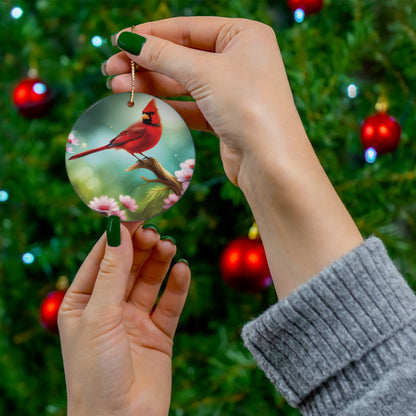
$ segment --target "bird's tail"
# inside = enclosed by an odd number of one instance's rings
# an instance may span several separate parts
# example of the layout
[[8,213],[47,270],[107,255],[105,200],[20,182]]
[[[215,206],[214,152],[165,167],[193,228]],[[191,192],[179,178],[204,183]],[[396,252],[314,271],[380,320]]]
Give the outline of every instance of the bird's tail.
[[83,152],[76,154],[70,157],[69,160],[71,160],[79,158],[96,152],[110,148],[110,147],[108,144],[101,147],[93,149]]

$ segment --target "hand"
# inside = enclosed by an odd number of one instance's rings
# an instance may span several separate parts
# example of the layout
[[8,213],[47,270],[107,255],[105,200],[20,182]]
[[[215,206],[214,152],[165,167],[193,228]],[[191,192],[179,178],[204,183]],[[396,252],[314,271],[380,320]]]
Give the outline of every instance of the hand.
[[270,27],[258,22],[242,19],[231,19],[215,17],[191,17],[170,19],[142,24],[135,27],[135,32],[145,36],[146,40],[139,56],[123,52],[114,55],[106,62],[105,71],[110,75],[119,75],[112,79],[111,85],[114,92],[130,91],[131,87],[130,58],[143,68],[136,76],[136,90],[158,96],[171,97],[190,95],[196,102],[168,101],[183,117],[191,129],[212,130],[220,139],[222,161],[227,175],[232,182],[244,187],[244,176],[252,174],[252,169],[258,165],[257,161],[270,157],[270,151],[278,146],[276,138],[286,141],[287,137],[305,137],[303,127],[295,107],[274,32]]
[[156,308],[153,310],[159,290],[176,250],[176,246],[169,240],[161,240],[157,232],[151,229],[144,229],[136,225],[132,230],[132,238],[126,227],[121,226],[121,244],[116,247],[108,246],[105,233],[98,241],[84,262],[67,292],[61,307],[58,320],[61,339],[68,395],[68,415],[84,416],[89,415],[111,416],[148,415],[156,416],[168,414],[171,391],[171,359],[174,333],[185,301],[190,281],[190,271],[185,263],[180,262],[173,266],[167,285]]
[[141,66],[136,83],[137,90],[164,97],[191,95],[195,102],[170,101],[192,129],[211,130],[220,138],[221,155],[225,171],[230,180],[242,188],[257,222],[278,296],[283,297],[334,261],[361,243],[362,238],[351,217],[329,181],[313,150],[296,109],[275,35],[271,28],[260,23],[242,19],[231,19],[215,17],[189,17],[169,19],[135,26],[135,32],[143,36],[132,40],[135,54],[126,53],[126,33],[124,37],[123,51],[111,57],[104,68],[109,75],[118,75],[111,81],[114,92],[129,91],[131,87],[130,72],[130,58]]

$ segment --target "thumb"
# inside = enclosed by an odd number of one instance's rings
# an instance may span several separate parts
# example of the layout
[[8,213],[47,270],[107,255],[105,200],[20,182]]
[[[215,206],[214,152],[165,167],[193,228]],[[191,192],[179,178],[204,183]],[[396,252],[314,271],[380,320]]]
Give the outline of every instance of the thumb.
[[133,248],[129,230],[124,226],[120,224],[120,218],[117,216],[110,216],[108,221],[107,230],[107,242],[104,255],[101,261],[95,284],[91,296],[89,303],[90,307],[105,308],[112,306],[119,306],[123,302],[132,265],[133,257]]
[[197,80],[203,79],[204,74],[208,66],[205,60],[210,59],[210,54],[206,52],[186,47],[158,37],[146,34],[145,37],[132,32],[125,31],[120,33],[117,39],[117,46],[127,53],[130,58],[139,65],[149,70],[163,74],[176,81],[186,88],[191,93],[198,87],[194,85]]

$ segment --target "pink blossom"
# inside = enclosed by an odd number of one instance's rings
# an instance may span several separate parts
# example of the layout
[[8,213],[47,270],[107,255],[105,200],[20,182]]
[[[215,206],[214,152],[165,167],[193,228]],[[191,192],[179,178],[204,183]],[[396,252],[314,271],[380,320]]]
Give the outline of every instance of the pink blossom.
[[191,168],[189,169],[194,169],[195,167],[195,159],[187,159],[185,162],[180,164],[180,166],[182,169]]
[[73,133],[74,132],[70,132],[70,133],[67,140],[69,144],[70,143],[71,143],[75,145],[79,145],[79,139],[77,139]]
[[193,173],[193,170],[190,168],[184,168],[181,170],[179,170],[175,172],[175,176],[176,176],[179,182],[181,182],[190,181],[192,177]]
[[170,194],[169,194],[168,198],[164,199],[164,203],[163,208],[166,210],[170,208],[172,206],[178,201],[180,197],[177,195],[173,193],[172,193]]
[[190,184],[190,182],[186,181],[184,182],[182,182],[182,192],[181,192],[183,195],[189,186]]
[[73,147],[69,146],[69,144],[67,144],[66,147],[66,152],[71,153],[76,153],[73,151]]
[[101,196],[100,198],[94,197],[92,201],[88,204],[89,207],[94,210],[103,213],[112,213],[115,211],[119,211],[119,209],[117,203],[114,198],[110,198],[107,196]]
[[124,195],[120,195],[119,198],[120,201],[123,206],[128,209],[132,212],[136,211],[138,209],[138,205],[137,205],[135,200],[128,195],[122,196]]
[[125,210],[119,210],[117,207],[117,210],[112,211],[107,215],[114,215],[120,217],[121,220],[124,221],[127,219],[126,212]]

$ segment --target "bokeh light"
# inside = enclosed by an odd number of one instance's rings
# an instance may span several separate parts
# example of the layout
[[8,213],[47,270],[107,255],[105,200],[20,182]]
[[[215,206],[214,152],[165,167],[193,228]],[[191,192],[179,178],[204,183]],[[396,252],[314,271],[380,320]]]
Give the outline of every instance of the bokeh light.
[[103,41],[101,37],[97,35],[95,36],[91,39],[91,41],[92,45],[96,47],[100,47],[103,43]]
[[377,157],[377,153],[375,149],[371,147],[367,149],[366,148],[365,155],[365,159],[367,163],[374,163]]
[[23,10],[19,7],[14,7],[11,11],[10,13],[11,17],[15,19],[19,19],[23,14]]
[[34,84],[32,88],[35,93],[38,94],[44,94],[47,90],[47,89],[46,85],[40,82],[38,82]]
[[8,200],[9,196],[8,192],[5,190],[0,190],[0,202],[4,202]]
[[28,252],[25,252],[22,257],[22,261],[26,264],[31,264],[35,261],[35,257],[32,253]]
[[358,93],[358,87],[354,84],[349,84],[347,88],[347,94],[348,98],[353,99],[357,97]]
[[294,18],[297,23],[302,23],[304,21],[305,17],[305,13],[303,9],[299,8],[295,10],[294,14]]

